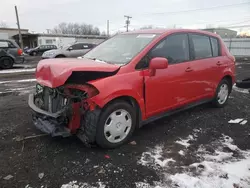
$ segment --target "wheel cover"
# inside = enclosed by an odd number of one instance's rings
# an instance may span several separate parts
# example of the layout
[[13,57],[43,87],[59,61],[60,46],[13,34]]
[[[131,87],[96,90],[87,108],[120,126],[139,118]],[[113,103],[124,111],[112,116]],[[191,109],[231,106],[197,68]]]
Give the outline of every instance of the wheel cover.
[[132,125],[132,119],[130,113],[123,109],[119,109],[111,113],[105,122],[104,129],[104,134],[106,139],[111,143],[118,143],[124,140],[128,135],[131,129]]
[[6,68],[10,67],[11,61],[8,59],[4,59],[2,65]]
[[224,104],[226,101],[228,97],[229,93],[228,85],[226,84],[222,84],[219,89],[218,95],[217,96],[217,100],[219,104]]

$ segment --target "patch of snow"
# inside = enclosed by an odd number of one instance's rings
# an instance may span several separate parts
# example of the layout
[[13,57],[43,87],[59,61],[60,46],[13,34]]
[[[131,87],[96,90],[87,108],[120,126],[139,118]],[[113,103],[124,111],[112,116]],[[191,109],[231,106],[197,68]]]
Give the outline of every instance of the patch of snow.
[[228,153],[227,152],[215,151],[215,154],[217,155],[206,155],[208,154],[204,155],[204,157],[205,159],[211,161],[215,161],[219,162],[229,159],[233,156],[233,153],[232,152]]
[[[234,157],[232,152],[228,152],[219,151],[219,149],[215,151],[215,154],[206,154],[202,157],[204,161],[196,163],[191,164],[190,167],[196,167],[196,173],[191,173],[190,170],[185,170],[188,172],[183,173],[179,173],[172,175],[168,178],[171,180],[173,185],[178,185],[179,188],[208,188],[215,187],[213,188],[235,187],[236,184],[239,187],[246,188],[250,187],[250,151],[244,151],[240,150],[237,146],[233,144],[233,138],[224,135],[220,145],[229,147],[232,150],[239,152],[243,157],[243,159],[238,159]],[[202,149],[198,151],[204,151]]]
[[36,69],[34,68],[30,68],[32,69],[17,69],[3,70],[0,71],[0,74],[7,74],[14,73],[29,72],[35,72]]
[[0,84],[13,83],[21,83],[30,82],[34,82],[37,80],[35,79],[25,79],[21,80],[14,80],[0,81]]
[[160,167],[162,168],[167,166],[169,162],[174,162],[176,161],[171,158],[167,159],[164,159],[163,154],[163,146],[157,146],[154,148],[147,152],[143,152],[141,158],[138,162],[140,164],[145,166],[149,166],[155,168],[153,169],[158,169]]
[[[169,160],[163,156],[164,148],[159,146],[155,147],[155,149],[143,153],[139,163],[150,167],[154,169],[159,176],[160,182],[155,183],[155,181],[153,186],[146,182],[137,182],[136,185],[137,188],[163,188],[167,187],[190,188],[224,188],[231,187],[250,188],[250,150],[244,151],[238,148],[231,137],[223,135],[220,139],[212,142],[207,145],[202,145],[195,151],[193,153],[196,157],[197,162],[187,166],[177,166],[180,163],[173,163],[177,168],[181,167],[182,170],[175,174],[172,174],[172,170],[168,168],[159,168],[159,166],[164,165],[163,161]],[[215,150],[205,150],[208,146],[213,148]],[[225,151],[225,147],[229,148],[232,151]],[[185,141],[184,144],[189,145],[188,141]],[[177,153],[181,154],[184,152],[181,150]],[[187,138],[192,139],[192,136]],[[156,160],[159,158],[160,162]],[[233,154],[237,153],[237,155]]]
[[237,124],[244,120],[245,119],[237,118],[239,119],[231,120],[227,123],[236,124]]
[[191,140],[189,139],[181,139],[178,141],[176,141],[176,143],[182,145],[186,147],[186,148],[190,146],[190,143],[187,143]]
[[234,85],[233,88],[233,90],[241,93],[249,94],[249,90],[248,89],[244,89],[236,87],[236,85]]
[[12,175],[8,175],[2,179],[7,180],[9,180],[13,178],[13,176]]
[[245,120],[243,121],[239,124],[244,125],[249,121]]
[[194,139],[197,138],[197,132],[199,132],[199,128],[198,130],[197,128],[193,135],[189,135],[186,139],[181,139],[176,141],[175,143],[185,146],[186,148],[190,146],[189,140],[190,141],[196,140]]
[[184,173],[172,175],[171,174],[170,178],[173,182],[173,184],[177,184],[179,188],[213,188],[211,187],[217,188],[221,188],[234,187],[234,184],[238,184],[240,186],[238,187],[247,188],[250,186],[250,172],[248,168],[247,167],[250,163],[250,157],[247,158],[240,161],[224,163],[206,162],[200,163],[202,164],[206,163],[205,164],[207,165],[202,165],[205,167],[203,173],[202,171],[201,175],[195,176],[191,175],[188,173]]
[[77,181],[72,181],[67,184],[64,184],[60,187],[63,188],[104,188],[107,186],[102,183],[104,182],[99,182],[95,183],[98,185],[96,186],[91,186],[90,184],[86,183],[77,183]]
[[184,155],[185,155],[184,151],[182,150],[181,149],[178,153],[183,156]]
[[167,187],[163,187],[160,182],[154,182],[154,185],[150,185],[149,183],[143,182],[137,182],[135,183],[136,187],[137,188],[165,188]]

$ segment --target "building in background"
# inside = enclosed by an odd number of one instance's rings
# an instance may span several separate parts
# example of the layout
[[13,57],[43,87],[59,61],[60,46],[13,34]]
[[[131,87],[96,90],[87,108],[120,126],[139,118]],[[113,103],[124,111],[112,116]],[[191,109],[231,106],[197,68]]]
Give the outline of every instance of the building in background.
[[237,35],[237,31],[232,30],[225,28],[208,28],[206,29],[202,29],[202,30],[214,33],[222,37],[223,38],[235,38]]
[[[19,33],[17,28],[0,28],[0,38],[4,39],[2,38],[9,39],[13,39],[13,36],[18,34]],[[30,33],[29,32],[29,30],[27,29],[21,29],[21,33],[24,34]]]

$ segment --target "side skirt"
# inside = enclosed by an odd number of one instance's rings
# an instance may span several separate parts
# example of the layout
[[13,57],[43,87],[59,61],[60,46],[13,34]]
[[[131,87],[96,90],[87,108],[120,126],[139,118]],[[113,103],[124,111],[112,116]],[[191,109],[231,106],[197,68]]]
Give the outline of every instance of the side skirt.
[[196,102],[180,107],[176,109],[165,112],[155,116],[149,118],[143,121],[142,120],[139,127],[141,127],[146,124],[148,124],[159,119],[170,116],[171,115],[184,111],[197,106],[207,103],[211,102],[214,99],[208,99],[204,100]]

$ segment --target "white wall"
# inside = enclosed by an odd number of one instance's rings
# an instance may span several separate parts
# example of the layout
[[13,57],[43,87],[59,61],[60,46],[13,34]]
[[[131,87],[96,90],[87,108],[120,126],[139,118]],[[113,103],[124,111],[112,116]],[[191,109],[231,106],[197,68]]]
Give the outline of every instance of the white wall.
[[39,36],[38,39],[38,45],[47,45],[51,44],[55,45],[59,48],[60,48],[66,45],[74,43],[77,40],[73,37],[51,37],[43,36]]
[[8,33],[0,33],[0,39],[8,39],[9,37]]

